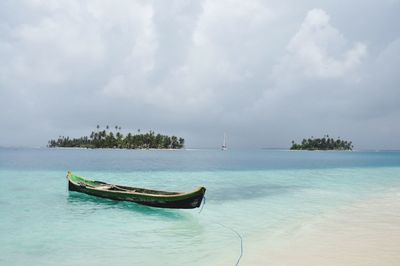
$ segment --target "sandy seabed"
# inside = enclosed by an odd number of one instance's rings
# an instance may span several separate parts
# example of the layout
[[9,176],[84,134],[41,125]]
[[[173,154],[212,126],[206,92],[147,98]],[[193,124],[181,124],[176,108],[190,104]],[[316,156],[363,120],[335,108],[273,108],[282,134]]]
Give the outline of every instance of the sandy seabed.
[[316,219],[284,235],[278,241],[275,236],[273,241],[267,237],[265,241],[257,241],[257,243],[244,243],[244,253],[239,265],[358,265],[400,265],[400,190],[394,190],[382,195],[345,207]]

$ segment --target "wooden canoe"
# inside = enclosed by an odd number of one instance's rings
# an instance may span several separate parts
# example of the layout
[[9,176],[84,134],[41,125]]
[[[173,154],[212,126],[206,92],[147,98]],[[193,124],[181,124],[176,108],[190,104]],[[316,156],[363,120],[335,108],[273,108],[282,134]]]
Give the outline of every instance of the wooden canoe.
[[68,183],[68,187],[70,191],[75,191],[98,197],[121,201],[128,201],[149,206],[163,208],[175,208],[188,209],[200,207],[202,201],[206,190],[204,187],[200,187],[193,191],[188,193],[174,192],[170,192],[154,190],[110,184],[104,182],[86,179],[86,178],[76,175],[69,171],[67,175]]

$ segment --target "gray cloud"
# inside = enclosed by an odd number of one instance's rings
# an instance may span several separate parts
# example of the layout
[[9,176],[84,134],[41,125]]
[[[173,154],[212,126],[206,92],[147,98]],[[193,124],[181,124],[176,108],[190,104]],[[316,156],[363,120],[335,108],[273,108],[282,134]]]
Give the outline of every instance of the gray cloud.
[[400,112],[399,78],[397,72],[400,66],[400,35],[398,13],[400,9],[400,1],[356,1],[351,6],[335,1],[316,2],[312,1],[240,1],[234,0],[189,2],[181,0],[171,1],[56,1],[23,0],[0,2],[0,57],[3,63],[0,67],[0,145],[7,146],[29,145],[42,146],[51,138],[61,135],[79,136],[88,133],[98,124],[122,125],[125,130],[152,129],[165,133],[185,136],[190,147],[219,147],[223,132],[228,132],[230,147],[287,147],[292,139],[327,134],[353,139],[357,148],[400,148],[398,119]]

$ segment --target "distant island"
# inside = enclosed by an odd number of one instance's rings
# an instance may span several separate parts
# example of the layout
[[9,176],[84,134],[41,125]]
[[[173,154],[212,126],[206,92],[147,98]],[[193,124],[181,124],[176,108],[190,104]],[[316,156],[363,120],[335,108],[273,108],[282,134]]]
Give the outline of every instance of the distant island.
[[329,135],[327,135],[322,138],[316,138],[312,137],[308,139],[303,139],[301,143],[302,144],[298,144],[293,141],[290,150],[352,150],[353,148],[352,142],[350,141],[341,140],[340,137],[337,139],[329,138]]
[[180,149],[184,147],[184,139],[173,136],[168,136],[159,134],[155,134],[152,130],[147,133],[140,133],[140,128],[137,134],[128,133],[125,137],[120,131],[121,127],[115,125],[115,132],[113,133],[108,125],[104,130],[100,130],[100,126],[98,125],[96,130],[91,132],[90,136],[85,136],[78,138],[73,138],[61,136],[57,139],[48,141],[48,147],[52,148],[59,147],[91,148],[109,148],[132,149]]

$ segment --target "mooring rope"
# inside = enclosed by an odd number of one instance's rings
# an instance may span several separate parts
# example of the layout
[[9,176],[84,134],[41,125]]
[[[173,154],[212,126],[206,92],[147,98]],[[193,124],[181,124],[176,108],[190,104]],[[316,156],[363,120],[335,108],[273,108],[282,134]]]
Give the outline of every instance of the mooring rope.
[[201,213],[205,204],[206,204],[206,197],[204,196],[202,200],[203,205],[201,207],[199,213]]
[[243,239],[241,235],[237,231],[232,228],[220,223],[215,223],[217,224],[228,229],[233,232],[239,237],[240,241],[240,256],[239,256],[237,261],[235,265],[238,266],[241,259],[243,255]]
[[[232,228],[225,225],[221,223],[215,222],[215,224],[217,224],[233,232],[239,237],[240,241],[240,256],[239,256],[235,265],[236,266],[238,266],[241,259],[243,255],[243,239],[239,232],[238,232]],[[199,213],[201,213],[205,204],[206,204],[206,197],[203,197],[202,203],[203,201],[203,203],[200,209]]]

